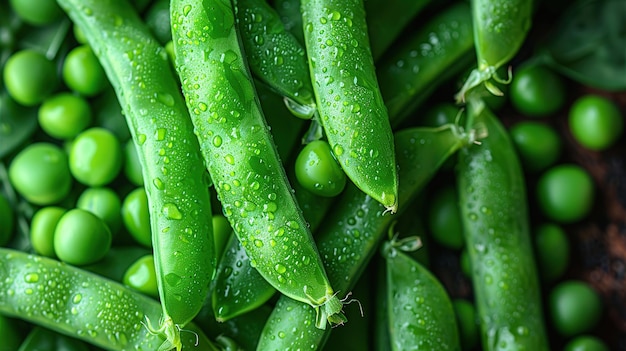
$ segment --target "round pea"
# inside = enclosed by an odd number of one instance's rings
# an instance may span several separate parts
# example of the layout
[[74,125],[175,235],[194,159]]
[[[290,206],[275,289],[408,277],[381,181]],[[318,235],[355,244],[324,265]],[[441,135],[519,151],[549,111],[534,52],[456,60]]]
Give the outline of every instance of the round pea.
[[137,152],[134,141],[130,139],[124,144],[124,165],[123,172],[126,177],[133,185],[138,186],[143,186],[143,178],[142,169]]
[[562,223],[569,223],[577,221],[581,219],[587,215],[592,207],[594,201],[595,191],[593,181],[590,175],[580,166],[573,164],[560,164],[549,169],[540,176],[537,185],[537,197],[540,208],[549,219]]
[[567,343],[564,348],[564,351],[609,351],[609,348],[606,343],[597,337],[589,335],[581,335],[576,337]]
[[170,15],[169,0],[158,0],[153,2],[146,12],[145,17],[145,22],[148,27],[154,36],[161,44],[165,44],[172,39]]
[[58,222],[65,213],[66,209],[56,206],[48,206],[40,209],[32,216],[30,227],[30,236],[31,246],[37,254],[49,257],[56,257],[54,246],[54,235]]
[[624,127],[623,117],[619,109],[615,103],[608,99],[600,96],[592,95],[586,95],[576,100],[572,105],[570,109],[568,122],[570,130],[573,136],[582,146],[591,150],[603,150],[613,145],[622,134]]
[[102,187],[95,188],[88,188],[83,191],[77,200],[76,207],[82,209],[86,210],[94,214],[103,220],[109,228],[113,236],[118,232],[122,225],[121,212],[121,201],[116,192],[110,188]]
[[562,276],[568,267],[570,252],[570,245],[566,234],[561,226],[551,223],[544,223],[536,228],[534,237],[540,276],[547,282],[554,281]]
[[518,123],[511,127],[509,131],[513,142],[524,166],[526,170],[533,172],[541,171],[554,164],[560,156],[562,146],[560,137],[554,128],[542,123],[531,121],[525,121]]
[[68,195],[71,187],[72,181],[67,156],[63,149],[51,143],[40,142],[28,146],[20,151],[15,157],[11,163],[9,169],[9,178],[14,187],[25,199],[34,204],[41,205],[50,205],[58,202]]
[[455,123],[459,115],[460,108],[452,103],[439,103],[430,108],[426,113],[424,117],[423,125],[431,127],[436,127],[444,125],[450,123]]
[[126,271],[123,278],[123,283],[128,286],[140,292],[153,297],[158,298],[158,288],[153,255],[149,254],[141,257],[134,262]]
[[460,211],[458,207],[458,200],[455,187],[451,186],[446,186],[436,191],[433,195],[429,209],[428,224],[431,235],[436,242],[445,247],[456,250],[461,249],[464,244],[463,230]]
[[17,15],[26,23],[36,26],[42,26],[53,22],[61,18],[63,14],[63,12],[55,0],[10,0],[10,5]]
[[561,334],[565,336],[572,336],[587,332],[596,326],[602,315],[602,311],[603,305],[599,295],[590,285],[583,281],[569,280],[560,283],[552,289],[549,295],[549,310],[552,322],[556,330]]
[[38,120],[41,127],[47,134],[55,138],[62,139],[70,139],[75,137],[89,125],[92,119],[91,109],[89,103],[82,97],[65,92],[51,96],[46,99],[39,108],[38,113]]
[[472,275],[472,270],[471,263],[469,255],[467,248],[463,248],[460,253],[459,262],[461,270],[464,276],[470,278]]
[[63,79],[67,86],[74,91],[82,95],[89,96],[94,96],[103,91],[108,82],[105,72],[90,46],[86,45],[81,45],[71,50],[67,55],[63,63],[62,72]]
[[319,196],[332,197],[338,195],[344,189],[347,178],[341,167],[333,155],[328,142],[321,140],[316,140],[307,144],[300,152],[297,157],[295,164],[295,172],[298,182],[306,189]]
[[14,53],[5,63],[3,74],[3,78],[6,89],[10,96],[18,103],[27,106],[33,106],[39,104],[53,92],[57,84],[57,75],[56,68],[53,62],[45,57],[42,53],[30,49],[26,49]]
[[0,225],[0,246],[5,246],[11,239],[13,235],[14,225],[14,212],[8,200],[4,195],[0,194],[0,222],[3,225]]
[[459,330],[459,335],[463,351],[464,350],[470,350],[476,347],[480,339],[479,324],[478,325],[476,310],[474,304],[464,299],[454,299],[452,302]]
[[58,258],[62,261],[75,265],[87,265],[98,261],[104,257],[110,248],[112,239],[110,230],[102,220],[95,215],[88,211],[80,209],[73,209],[66,212],[60,219],[55,229],[54,238],[54,250]]
[[554,113],[564,106],[566,94],[565,86],[561,77],[551,70],[543,65],[531,64],[521,66],[514,74],[510,87],[510,92],[511,102],[514,108],[521,113],[530,117],[543,117]]
[[106,185],[116,178],[120,171],[122,166],[122,151],[120,143],[116,137],[108,130],[103,128],[95,127],[86,130],[82,132],[77,136],[72,145],[69,158],[70,169],[73,176],[80,182],[86,185],[94,187]]
[[139,187],[130,192],[125,198],[122,204],[122,219],[126,229],[137,242],[147,247],[151,247],[152,243],[150,221],[148,200],[146,192],[143,187]]

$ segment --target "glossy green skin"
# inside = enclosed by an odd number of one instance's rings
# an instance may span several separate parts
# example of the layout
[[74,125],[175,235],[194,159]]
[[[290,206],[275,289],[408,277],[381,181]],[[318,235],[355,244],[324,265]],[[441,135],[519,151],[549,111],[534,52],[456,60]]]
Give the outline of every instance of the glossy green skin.
[[304,48],[291,33],[287,31],[278,14],[265,0],[235,0],[237,22],[243,46],[251,72],[286,98],[286,102],[292,100],[287,104],[302,109],[304,113],[295,115],[305,118],[311,118],[315,110],[315,102],[306,54]]
[[124,285],[132,288],[135,290],[152,297],[158,298],[158,289],[156,281],[156,275],[154,267],[154,259],[153,255],[145,255],[136,260],[133,264],[129,266],[124,275],[123,280]]
[[100,188],[88,188],[83,191],[76,201],[76,207],[93,213],[105,222],[110,230],[112,235],[115,236],[119,230],[122,224],[121,211],[122,203],[117,193],[111,188],[104,187]]
[[461,2],[452,5],[442,10],[422,26],[396,49],[377,64],[377,74],[383,98],[388,109],[391,122],[394,127],[408,117],[445,78],[456,74],[472,59],[473,39],[471,9],[466,3]]
[[111,232],[105,222],[94,214],[86,210],[75,208],[64,213],[60,218],[55,228],[53,240],[54,250],[56,255],[61,261],[78,266],[90,264],[96,262],[105,256],[111,246],[112,240]]
[[405,28],[410,22],[423,8],[429,4],[431,0],[396,0],[392,1],[386,0],[366,0],[364,4],[366,14],[368,14],[366,18],[372,54],[375,60],[381,57],[398,36],[402,33]]
[[49,257],[56,257],[54,249],[54,234],[56,226],[63,215],[66,211],[66,209],[58,206],[47,206],[41,208],[35,212],[31,220],[29,234],[31,246],[37,254]]
[[309,304],[317,310],[322,308],[317,326],[324,329],[328,318],[340,313],[341,305],[329,283],[311,234],[296,202],[262,112],[238,39],[233,9],[229,0],[218,0],[205,2],[195,1],[173,1],[171,13],[176,63],[186,100],[207,167],[225,214],[251,260],[251,264],[278,290],[290,297]]
[[295,167],[295,172],[297,180],[305,189],[320,196],[334,197],[340,194],[345,187],[347,179],[345,174],[333,156],[332,151],[328,143],[324,140],[314,140],[304,146],[296,158]]
[[41,128],[49,135],[55,138],[62,139],[72,139],[85,129],[91,123],[92,119],[91,107],[85,98],[66,92],[62,92],[44,100],[38,111],[38,121]]
[[38,205],[48,205],[56,203],[63,199],[69,194],[72,182],[72,179],[66,153],[58,146],[54,144],[46,142],[38,142],[27,146],[18,153],[13,159],[9,167],[9,178],[16,191],[31,203]]
[[40,52],[30,49],[26,49],[17,52],[10,56],[4,65],[3,72],[3,80],[4,86],[12,98],[20,104],[26,106],[34,106],[40,103],[51,94],[57,84],[57,77],[55,64]]
[[98,127],[93,127],[82,132],[72,141],[71,148],[69,155],[69,164],[72,175],[80,182],[86,185],[95,187],[106,185],[113,181],[119,173],[122,167],[122,149],[119,141],[112,132],[106,129]]
[[146,247],[152,248],[152,236],[150,222],[150,207],[149,207],[147,194],[144,188],[139,187],[130,192],[125,198],[122,204],[121,213],[123,222],[126,229],[136,241]]
[[[316,241],[331,281],[343,297],[352,289],[367,264],[376,251],[390,224],[395,220],[396,216],[382,215],[386,208],[350,183],[336,202],[317,232]],[[454,126],[442,129],[426,128],[408,129],[395,133],[395,139],[400,180],[400,213],[423,188],[447,158],[467,143],[467,136],[460,135]],[[315,319],[314,314],[306,309],[303,304],[281,296],[265,327],[257,348],[260,351],[275,350],[318,349],[323,345],[328,334],[310,327]]]
[[311,76],[319,113],[319,118],[333,152],[349,179],[364,192],[380,202],[393,213],[398,208],[398,184],[392,132],[387,111],[380,92],[370,48],[364,9],[362,0],[303,0],[301,4],[305,41]]
[[94,96],[103,91],[108,84],[106,75],[98,59],[89,45],[85,44],[74,48],[67,55],[63,64],[62,71],[63,80],[70,89],[84,96]]
[[470,100],[468,108],[468,126],[480,125],[487,129],[488,136],[480,140],[482,144],[459,151],[457,167],[457,186],[466,243],[469,255],[477,310],[480,319],[482,346],[483,350],[549,350],[542,312],[540,285],[530,237],[524,178],[519,161],[507,132],[497,119],[480,100]]
[[166,331],[176,345],[178,330],[174,324],[184,326],[196,315],[202,306],[215,267],[214,244],[212,236],[211,207],[206,172],[185,104],[165,51],[153,37],[129,4],[121,1],[81,0],[59,0],[60,5],[85,34],[115,90],[126,117],[127,123],[135,142],[143,172],[150,210],[152,238],[160,299],[162,303]]
[[554,286],[549,293],[548,299],[549,315],[549,319],[557,332],[562,335],[567,337],[571,337],[592,331],[598,325],[603,313],[603,304],[602,299],[598,292],[588,283],[584,281],[574,280],[565,280]]
[[475,48],[477,59],[477,67],[470,75],[456,97],[458,103],[465,100],[467,92],[484,83],[492,93],[497,93],[497,89],[490,81],[494,76],[496,80],[504,81],[496,76],[496,71],[512,59],[517,53],[522,45],[531,26],[533,6],[533,0],[471,0]]
[[516,54],[524,41],[527,33],[531,26],[533,2],[532,0],[471,0],[472,10],[478,67],[481,71],[493,66],[496,69],[505,64]]
[[385,243],[382,251],[386,261],[387,273],[387,290],[389,327],[392,350],[408,350],[408,346],[415,350],[461,350],[458,328],[455,319],[455,312],[447,292],[439,280],[423,266],[406,254],[396,249],[389,243]]
[[67,351],[89,351],[89,346],[84,342],[50,330],[46,328],[38,327],[34,327],[23,342],[19,347],[18,351],[37,351],[44,350]]
[[[155,351],[163,341],[158,335],[150,334],[143,324],[147,315],[152,320],[159,320],[161,313],[161,305],[152,299],[109,280],[58,261],[9,249],[0,248],[0,312],[7,316],[13,316],[66,335],[72,336],[108,350]],[[183,349],[204,350],[217,350],[199,330],[195,329],[200,343],[197,348],[193,348],[197,338],[191,333],[182,333]]]

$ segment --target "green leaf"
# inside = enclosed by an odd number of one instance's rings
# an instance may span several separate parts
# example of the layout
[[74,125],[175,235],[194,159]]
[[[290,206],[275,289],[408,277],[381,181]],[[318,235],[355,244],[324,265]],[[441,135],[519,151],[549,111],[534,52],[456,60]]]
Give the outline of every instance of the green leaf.
[[20,105],[11,98],[6,91],[1,91],[0,96],[0,159],[5,157],[19,146],[33,134],[37,127],[37,108],[28,108]]
[[579,0],[571,5],[563,14],[553,33],[549,37],[543,48],[540,57],[556,70],[576,81],[591,87],[609,91],[615,91],[626,90],[626,2],[622,0]]

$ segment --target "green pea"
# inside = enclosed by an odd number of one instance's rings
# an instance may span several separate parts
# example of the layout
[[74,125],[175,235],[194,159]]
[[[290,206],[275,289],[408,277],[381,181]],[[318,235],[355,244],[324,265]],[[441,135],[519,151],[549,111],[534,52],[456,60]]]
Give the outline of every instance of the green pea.
[[560,164],[549,169],[541,175],[537,182],[536,191],[538,203],[541,210],[548,218],[561,223],[570,223],[580,220],[587,215],[593,206],[595,193],[593,180],[586,170],[579,166],[574,164]]
[[602,316],[603,304],[599,295],[587,282],[572,280],[568,280],[560,283],[550,291],[548,305],[552,324],[561,335],[568,336],[572,336],[589,331],[596,326]]
[[156,275],[153,255],[149,254],[141,257],[134,262],[126,271],[123,278],[123,283],[128,286],[140,292],[158,299],[158,291],[156,279]]
[[59,220],[55,229],[54,238],[54,250],[58,258],[62,261],[75,265],[87,265],[96,262],[104,257],[110,248],[112,239],[110,230],[102,220],[90,212],[80,209],[73,209],[66,212]]
[[535,235],[534,239],[540,276],[547,282],[554,281],[562,276],[568,267],[570,254],[570,245],[566,234],[561,226],[551,223],[544,223],[535,229]]
[[82,132],[77,136],[72,145],[69,157],[69,162],[71,173],[79,182],[92,187],[101,186],[108,184],[116,178],[121,169],[122,163],[122,151],[120,143],[113,133],[106,129],[97,127],[93,127]]
[[103,220],[107,225],[113,236],[118,232],[122,224],[121,213],[121,201],[116,192],[110,188],[103,187],[101,188],[86,188],[77,199],[76,207],[91,212]]
[[31,203],[39,205],[47,205],[56,203],[66,197],[69,193],[72,182],[68,160],[66,153],[59,147],[53,144],[44,142],[39,142],[28,146],[20,151],[12,161],[9,168],[9,178],[15,189],[19,193]]
[[143,186],[143,177],[141,165],[134,141],[129,139],[124,145],[124,161],[123,172],[126,177],[133,185],[138,186]]
[[213,225],[214,237],[216,252],[216,257],[221,257],[221,256],[232,233],[232,228],[228,220],[225,216],[219,214],[213,216],[212,221]]
[[603,150],[613,145],[619,139],[623,132],[624,126],[624,118],[617,105],[611,100],[602,96],[590,95],[586,95],[576,100],[572,105],[570,109],[568,122],[570,130],[575,139],[583,146],[591,150]]
[[49,24],[61,18],[63,13],[55,0],[10,0],[11,7],[20,18],[31,25],[38,26]]
[[145,13],[144,20],[154,37],[163,45],[172,39],[169,9],[169,0],[157,0],[152,2],[152,3]]
[[37,254],[49,257],[57,257],[54,248],[54,235],[57,224],[67,209],[55,206],[49,206],[39,209],[33,216],[30,226],[30,237],[31,245]]
[[130,234],[137,242],[147,247],[151,247],[152,243],[149,208],[147,194],[144,187],[139,187],[130,192],[124,199],[121,210],[123,223]]
[[295,172],[297,180],[304,188],[313,193],[320,196],[332,197],[338,195],[344,188],[346,184],[346,175],[337,161],[334,157],[329,144],[323,140],[316,140],[307,144],[298,155],[295,164]]
[[15,221],[14,216],[14,212],[8,200],[5,196],[0,193],[0,223],[3,223],[0,227],[0,246],[5,246],[11,239],[13,235],[14,225]]
[[108,83],[105,73],[98,59],[93,52],[89,45],[80,45],[69,52],[64,60],[62,70],[62,76],[64,81],[69,88],[78,93],[85,96],[95,96],[104,90]]
[[562,145],[560,137],[554,128],[546,124],[532,121],[522,121],[514,125],[509,129],[509,133],[519,155],[525,170],[532,172],[537,172],[543,170],[552,165],[557,161],[561,154]]
[[609,351],[609,347],[604,341],[597,337],[590,335],[581,335],[574,338],[567,343],[564,348],[564,351]]
[[79,96],[65,92],[51,96],[44,101],[38,110],[38,120],[41,127],[47,134],[55,138],[62,139],[68,139],[76,137],[82,131],[91,123],[92,117],[91,109],[87,100]]
[[39,104],[52,93],[56,86],[57,82],[57,75],[56,68],[53,62],[40,52],[29,49],[25,49],[15,53],[8,59],[4,65],[3,76],[5,86],[7,91],[15,101],[26,106],[33,106]]
[[472,274],[472,270],[470,257],[467,248],[463,248],[461,251],[459,259],[459,263],[462,274],[463,273],[465,277],[470,278],[471,278]]
[[460,210],[458,206],[458,199],[455,186],[447,186],[440,189],[433,194],[429,211],[428,224],[432,238],[438,243],[443,246],[451,249],[458,250],[464,246],[463,230]]
[[523,114],[530,117],[543,117],[557,112],[565,104],[566,90],[562,78],[553,71],[545,66],[537,64],[525,64],[515,70],[510,89],[510,96],[513,107]]

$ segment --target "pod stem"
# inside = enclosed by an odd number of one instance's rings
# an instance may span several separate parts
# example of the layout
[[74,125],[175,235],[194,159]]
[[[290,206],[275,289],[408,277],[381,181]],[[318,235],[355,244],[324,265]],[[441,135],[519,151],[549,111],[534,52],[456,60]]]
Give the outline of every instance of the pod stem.
[[331,297],[325,302],[321,305],[316,307],[316,327],[320,329],[325,329],[327,321],[333,326],[342,325],[347,322],[347,319],[343,313],[343,303],[335,294]]
[[180,327],[174,323],[170,316],[166,316],[163,321],[158,328],[154,328],[148,316],[145,316],[146,322],[144,325],[150,334],[157,335],[165,335],[165,339],[157,351],[168,351],[174,349],[178,351],[182,351],[182,343],[180,335]]

